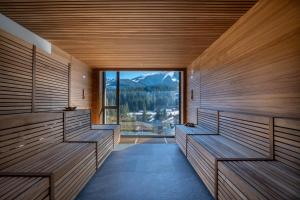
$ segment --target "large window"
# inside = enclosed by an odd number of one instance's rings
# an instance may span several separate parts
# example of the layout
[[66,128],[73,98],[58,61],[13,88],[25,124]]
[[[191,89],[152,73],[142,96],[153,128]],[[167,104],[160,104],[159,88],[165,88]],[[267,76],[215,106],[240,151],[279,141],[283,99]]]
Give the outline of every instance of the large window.
[[119,72],[111,71],[106,71],[108,72],[104,72],[104,84],[103,82],[104,88],[104,123],[107,124],[118,124],[119,122],[118,114],[119,110],[119,95],[118,97],[119,91]]
[[181,90],[180,86],[181,74],[179,71],[119,71],[121,72],[106,71],[104,74],[104,89],[105,93],[104,98],[105,107],[104,118],[104,123],[120,123],[121,129],[123,135],[174,135],[175,131],[175,124],[180,124],[181,114],[180,110],[181,96]]

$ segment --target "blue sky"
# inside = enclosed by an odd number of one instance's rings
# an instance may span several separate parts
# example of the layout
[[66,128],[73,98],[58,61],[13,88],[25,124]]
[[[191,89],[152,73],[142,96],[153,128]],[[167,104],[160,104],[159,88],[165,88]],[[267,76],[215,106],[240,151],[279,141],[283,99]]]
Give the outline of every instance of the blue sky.
[[[160,72],[162,71],[128,71],[124,72],[124,71],[120,73],[121,79],[131,79],[142,75],[154,73]],[[116,74],[116,72],[114,71],[107,71],[106,73],[106,77],[109,79],[115,78]]]

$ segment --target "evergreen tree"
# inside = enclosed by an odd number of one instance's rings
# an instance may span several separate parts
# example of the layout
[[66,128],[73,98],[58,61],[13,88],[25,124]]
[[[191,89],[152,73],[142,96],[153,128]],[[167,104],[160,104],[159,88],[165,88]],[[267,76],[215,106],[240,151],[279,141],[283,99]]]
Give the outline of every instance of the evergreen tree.
[[147,121],[147,114],[146,105],[144,101],[143,108],[143,112],[142,121],[145,122]]

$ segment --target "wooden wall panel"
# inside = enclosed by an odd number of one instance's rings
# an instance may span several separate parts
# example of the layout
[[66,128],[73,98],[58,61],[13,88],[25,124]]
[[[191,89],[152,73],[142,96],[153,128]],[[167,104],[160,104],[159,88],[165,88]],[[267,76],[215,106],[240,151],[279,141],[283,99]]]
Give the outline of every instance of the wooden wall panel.
[[[214,109],[253,113],[258,113],[268,115],[292,117],[300,117],[300,18],[300,1],[261,0],[243,16],[227,31],[191,64],[190,69],[193,67],[200,72],[200,79],[199,84],[201,97],[199,106]],[[189,111],[196,105],[190,104]]]
[[103,110],[102,107],[102,101],[101,94],[103,94],[102,83],[102,71],[94,70],[93,69],[92,78],[92,124],[102,124],[103,120],[101,111]]
[[293,119],[275,118],[274,121],[274,144],[275,150],[274,148],[275,159],[281,162],[298,170],[299,172],[300,168],[300,119]]
[[[0,92],[0,115],[20,113],[63,110],[68,104],[82,108],[91,108],[92,96],[92,69],[84,63],[57,47],[53,45],[53,53],[49,54],[39,49],[36,49],[34,45],[23,41],[15,37],[10,34],[0,30]],[[85,98],[83,99],[82,89],[85,89]],[[71,70],[69,75],[69,62]]]
[[[187,103],[188,107],[187,108],[187,120],[188,122],[197,123],[197,108],[199,108],[200,102],[200,83],[199,85],[200,79],[200,74],[199,70],[197,70],[192,66],[190,66],[187,71]],[[193,95],[193,99],[192,97]]]
[[68,88],[69,76],[69,67],[68,60],[63,59],[56,56],[47,54],[41,51],[42,50],[37,50],[36,57],[36,81],[35,88],[36,86],[35,99],[35,111],[40,112],[38,111],[43,111],[62,110],[68,106],[68,98],[69,92]]
[[0,171],[8,167],[26,159],[38,153],[50,148],[59,143],[63,142],[63,113],[27,113],[25,114],[18,114],[12,115],[0,116],[0,146],[1,150],[0,159]]
[[23,113],[32,112],[32,50],[33,46],[18,39],[0,30],[0,115],[4,114]]
[[[76,106],[81,109],[87,109],[91,108],[92,96],[92,69],[89,67],[84,63],[73,57],[72,56],[71,67],[71,100],[70,105],[72,106]],[[83,93],[83,89],[84,91],[84,96]]]

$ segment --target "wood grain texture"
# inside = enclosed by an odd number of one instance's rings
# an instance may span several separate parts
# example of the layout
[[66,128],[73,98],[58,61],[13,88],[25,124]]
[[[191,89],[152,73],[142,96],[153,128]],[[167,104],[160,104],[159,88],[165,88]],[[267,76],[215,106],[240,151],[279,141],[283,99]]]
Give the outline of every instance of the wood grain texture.
[[187,96],[187,120],[188,122],[197,123],[197,109],[199,108],[200,104],[200,75],[199,71],[196,71],[193,66],[190,66],[187,70],[187,87],[186,85],[187,91],[186,90]]
[[181,68],[186,66],[190,63],[250,8],[257,1],[251,0],[222,0],[200,1],[196,0],[188,1],[178,0],[156,1],[98,1],[86,0],[66,1],[62,0],[54,1],[24,0],[26,1],[2,0],[0,4],[0,12],[53,43],[91,66],[106,67],[136,67],[141,68],[146,67],[150,68],[157,67]]
[[274,121],[274,147],[275,159],[285,164],[298,170],[300,170],[300,119],[293,119],[275,118]]
[[[79,108],[90,108],[92,100],[92,69],[79,60],[60,49],[54,46],[53,53],[49,54],[39,49],[36,49],[34,45],[28,43],[0,30],[0,86],[1,90],[0,95],[0,115],[20,113],[62,110],[67,106],[69,100],[71,106],[76,106]],[[70,78],[68,74],[68,64],[71,63]],[[83,89],[85,90],[84,99],[83,98]]]
[[[191,164],[206,185],[213,196],[217,199],[219,190],[218,185],[219,182],[218,177],[218,162],[226,160],[270,160],[273,149],[270,149],[270,138],[271,134],[270,129],[273,130],[270,126],[271,121],[269,117],[257,115],[246,114],[227,112],[222,112],[206,109],[208,113],[201,112],[205,109],[199,109],[198,120],[200,124],[206,124],[210,127],[214,128],[217,123],[219,134],[215,135],[211,134],[207,135],[195,134],[189,134],[185,131],[187,139],[186,148],[186,155]],[[177,142],[184,151],[184,142],[183,134],[179,132],[179,137]]]
[[121,125],[111,124],[95,124],[97,125],[92,125],[92,129],[107,130],[112,130],[114,135],[114,145],[115,145],[119,144],[121,137]]
[[8,34],[5,32],[0,30],[0,115],[8,114],[21,113],[26,113],[31,112],[32,108],[32,81],[33,83],[32,74],[32,56],[33,46]]
[[[71,64],[71,86],[70,91],[71,89],[71,95],[70,104],[71,106],[75,106],[80,109],[87,109],[91,108],[92,98],[92,69],[84,63],[74,57],[72,57]],[[84,91],[84,97],[83,94],[83,89]]]
[[270,151],[270,129],[273,127],[270,127],[270,122],[269,117],[256,115],[244,114],[228,112],[220,112],[219,117],[219,134],[249,148],[262,154],[266,156],[271,157],[272,151]]
[[0,170],[1,170],[25,160],[62,142],[63,140],[63,121],[62,114],[56,113],[29,113],[27,114],[18,114],[2,116],[0,118],[0,149],[1,153],[0,156]]
[[[70,199],[74,199],[76,196],[96,171],[96,155],[95,146],[91,144],[77,144],[63,143],[63,114],[52,112],[44,113],[40,112],[38,113],[32,113],[8,115],[4,115],[0,116],[0,175],[21,176],[19,175],[39,177],[48,177],[50,181],[50,199],[63,200]],[[34,187],[24,190],[32,184],[31,180],[22,189],[16,180],[10,187],[19,189],[20,199],[45,199],[49,198],[49,192],[48,188],[42,187],[38,184]],[[110,134],[110,148],[112,149],[113,144],[112,131]]]
[[35,85],[36,89],[35,96],[35,112],[45,111],[62,110],[68,106],[68,95],[69,69],[68,67],[69,61],[65,59],[54,54],[51,55],[46,53],[39,49],[37,49],[36,56],[36,80]]
[[65,118],[65,138],[68,140],[83,135],[96,134],[94,133],[104,134],[109,133],[114,136],[113,137],[113,142],[114,144],[118,144],[120,140],[120,125],[110,124],[104,124],[92,125],[91,122],[91,113],[90,109],[78,109],[80,110],[72,111],[66,111],[64,112]]
[[0,200],[11,200],[15,199],[30,200],[44,200],[49,199],[49,192],[50,194],[49,186],[50,188],[49,182],[49,178],[45,177],[15,177],[9,176],[1,177],[0,175]]
[[[300,23],[300,5],[299,1],[261,0],[243,16],[227,31],[204,52],[189,66],[189,71],[193,68],[200,76],[200,80],[198,84],[200,88],[200,98],[196,102],[200,101],[199,107],[206,108],[213,108],[219,110],[232,110],[242,112],[252,113],[285,117],[300,117],[300,91],[299,87],[300,83]],[[194,105],[191,103],[189,110],[193,109]],[[188,92],[192,87],[191,85]]]
[[95,173],[96,169],[96,160],[95,149],[92,144],[59,143],[53,147],[36,154],[29,158],[0,171],[3,173],[7,172],[10,173],[24,173],[47,174],[51,178],[50,182],[53,181],[53,185],[50,185],[51,189],[51,195],[52,199],[59,200],[74,199],[76,196],[91,177]]
[[218,178],[217,174],[218,170],[217,165],[220,160],[229,160],[234,159],[238,160],[249,159],[265,159],[265,156],[245,146],[243,146],[236,142],[219,135],[187,135],[187,158],[210,192],[215,198],[217,197],[218,185]]
[[96,158],[96,164],[99,168],[109,154],[110,154],[114,147],[114,138],[118,136],[114,129],[119,127],[110,127],[106,126],[107,129],[91,129],[91,115],[90,110],[86,109],[74,111],[64,111],[65,125],[65,132],[64,134],[65,142],[78,143],[91,143],[95,144]]
[[217,124],[218,118],[218,111],[211,110],[205,109],[201,109],[197,108],[197,113],[196,118],[197,124],[193,127],[188,127],[184,125],[176,125],[175,129],[176,141],[176,142],[179,146],[184,154],[185,155],[187,155],[187,136],[190,135],[202,135],[217,134],[218,132],[218,122]]
[[102,76],[102,72],[94,69],[92,73],[92,104],[91,108],[92,114],[92,124],[100,124],[103,122],[102,113],[102,94],[104,94],[103,89]]
[[300,199],[300,178],[299,171],[289,167],[278,161],[231,161],[229,162],[219,162],[218,171],[218,179],[219,183],[218,192],[218,196],[220,200],[235,199],[247,199],[251,200],[266,199],[282,200],[295,199]]

